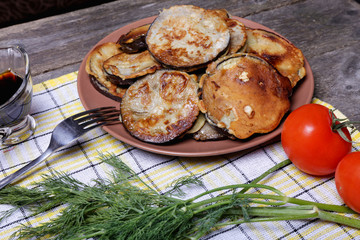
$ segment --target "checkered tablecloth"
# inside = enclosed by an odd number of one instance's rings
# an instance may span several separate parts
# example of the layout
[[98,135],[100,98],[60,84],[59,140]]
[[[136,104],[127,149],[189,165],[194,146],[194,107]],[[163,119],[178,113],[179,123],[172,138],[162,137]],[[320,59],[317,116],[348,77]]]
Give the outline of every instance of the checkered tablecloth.
[[[30,186],[33,181],[39,181],[42,174],[50,172],[54,169],[65,172],[78,179],[87,182],[95,178],[106,178],[108,167],[98,159],[98,152],[108,152],[117,155],[148,183],[160,192],[175,179],[191,173],[201,176],[204,182],[204,191],[225,185],[249,182],[271,167],[287,158],[279,142],[251,151],[245,151],[219,156],[199,158],[176,157],[160,155],[144,151],[124,143],[113,137],[99,127],[85,135],[74,145],[57,152],[15,184]],[[8,147],[1,146],[0,161],[0,178],[4,177],[21,167],[44,152],[49,142],[52,131],[57,124],[65,118],[84,110],[79,98],[77,90],[77,71],[42,83],[34,86],[34,94],[32,108],[32,113],[38,124],[35,135],[25,142],[14,146]],[[204,238],[217,240],[224,239],[349,239],[360,237],[360,231],[347,227],[315,220],[303,221],[290,221],[259,223],[250,223],[227,227],[211,233]],[[274,186],[289,196],[318,202],[343,205],[343,203],[337,193],[333,177],[321,178],[313,177],[302,173],[290,164],[261,182]],[[54,210],[40,217],[29,217],[25,210],[20,210],[10,218],[0,223],[0,239],[7,239],[22,224],[32,224],[36,225],[58,214],[58,210]],[[333,107],[317,99],[313,99],[315,103]],[[355,141],[360,138],[359,132],[355,132],[352,137]],[[8,206],[0,204],[0,211],[6,210]],[[353,151],[359,150],[360,146],[353,144]],[[340,117],[345,117],[337,110],[336,115]],[[190,196],[194,194],[191,189],[187,189]]]

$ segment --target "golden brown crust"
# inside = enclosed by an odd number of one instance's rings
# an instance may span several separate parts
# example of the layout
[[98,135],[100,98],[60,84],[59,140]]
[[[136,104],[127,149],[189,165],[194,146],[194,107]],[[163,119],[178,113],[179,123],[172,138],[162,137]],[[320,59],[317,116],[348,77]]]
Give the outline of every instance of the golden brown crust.
[[120,47],[117,43],[109,42],[97,46],[91,51],[86,61],[85,71],[89,74],[91,84],[100,92],[106,96],[111,98],[117,101],[120,101],[125,92],[125,89],[111,82],[108,78],[103,68],[103,64],[107,59],[116,54],[121,53]]
[[306,75],[306,71],[304,65],[304,57],[302,51],[294,46],[292,43],[276,34],[269,32],[265,30],[255,29],[247,29],[246,32],[247,35],[246,52],[255,54],[262,57],[279,71],[279,73],[286,77],[288,77],[293,87]]
[[201,108],[206,114],[210,122],[214,123],[218,127],[226,129],[229,133],[240,139],[245,139],[256,133],[266,133],[271,131],[277,127],[285,113],[289,110],[290,106],[289,95],[290,97],[292,89],[288,79],[282,76],[270,65],[264,60],[252,54],[236,54],[218,60],[208,69],[207,74],[201,79],[202,93]]
[[107,74],[119,77],[121,79],[117,82],[121,82],[121,80],[132,79],[137,78],[143,76],[147,74],[154,73],[156,70],[161,68],[161,66],[152,56],[146,49],[145,51],[138,53],[134,53],[130,54],[122,52],[115,55],[104,61],[103,66],[104,69]]
[[122,97],[123,97],[127,89],[126,87],[121,87],[114,85],[114,90],[110,92],[108,88],[103,85],[93,76],[89,75],[90,81],[90,82],[95,89],[102,94],[107,97],[116,101],[121,102]]
[[226,21],[228,27],[230,31],[230,35],[231,37],[230,41],[229,54],[233,54],[238,52],[242,49],[246,42],[247,37],[245,28],[244,24],[239,21],[235,19],[228,18]]
[[120,49],[120,45],[112,42],[106,42],[108,43],[101,44],[97,46],[92,50],[87,58],[86,63],[85,69],[87,73],[97,78],[105,78],[105,75],[102,69],[103,62],[107,60],[109,58],[117,54],[122,52]]
[[226,50],[230,41],[230,33],[223,16],[216,11],[212,10],[208,10],[198,7],[190,5],[179,5],[163,10],[151,25],[146,37],[146,42],[149,50],[156,60],[168,67],[186,70],[187,68],[194,69],[194,67],[201,66],[213,60]]
[[162,143],[170,141],[182,135],[191,128],[199,113],[198,104],[198,86],[194,79],[188,73],[172,70],[160,70],[155,73],[147,76],[139,80],[129,87],[121,103],[121,115],[124,127],[135,137],[143,141],[155,143]]
[[[275,129],[290,106],[289,97],[294,86],[305,76],[304,57],[301,51],[288,41],[279,36],[265,30],[247,29],[240,21],[231,18],[227,11],[222,9],[211,10],[189,5],[178,5],[162,11],[153,23],[135,28],[119,38],[118,43],[107,43],[99,45],[90,53],[86,63],[86,70],[94,87],[103,94],[108,97],[121,102],[121,114],[124,121],[124,127],[135,137],[143,141],[155,143],[164,143],[189,133],[196,140],[213,140],[227,138],[245,139],[257,133],[266,133]],[[206,72],[201,78],[202,98],[199,102],[198,86],[192,77],[183,71],[190,72],[200,69],[197,73],[203,73],[206,67]],[[206,114],[206,124],[193,126],[200,111]],[[248,54],[239,54],[245,50]]]
[[139,53],[128,54],[121,51],[119,43],[109,42],[97,46],[91,51],[87,59],[85,69],[89,75],[91,84],[100,92],[104,95],[116,101],[120,101],[124,94],[128,86],[136,81],[136,79],[147,74],[152,73],[161,68],[161,64],[157,63],[148,51],[144,51]]
[[207,11],[212,11],[220,17],[226,20],[231,17],[229,13],[226,9],[207,9]]

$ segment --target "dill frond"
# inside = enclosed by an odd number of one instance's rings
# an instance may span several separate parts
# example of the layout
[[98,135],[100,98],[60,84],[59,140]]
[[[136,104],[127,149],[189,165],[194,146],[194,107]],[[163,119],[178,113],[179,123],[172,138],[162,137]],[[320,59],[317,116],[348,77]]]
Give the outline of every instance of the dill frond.
[[[276,167],[256,179],[254,183],[225,186],[203,192],[185,201],[171,196],[185,194],[182,187],[203,184],[197,176],[191,175],[176,180],[169,186],[169,190],[164,194],[160,194],[143,181],[137,174],[116,156],[112,154],[100,154],[100,159],[113,168],[108,179],[96,179],[88,184],[79,181],[65,173],[57,172],[47,175],[31,189],[14,186],[8,186],[0,191],[0,204],[11,204],[12,208],[1,213],[0,221],[6,219],[20,208],[26,208],[35,217],[56,208],[61,208],[60,213],[49,221],[34,227],[25,224],[12,236],[21,239],[47,239],[78,240],[93,238],[99,240],[109,240],[118,239],[135,240],[198,239],[218,227],[246,222],[275,221],[297,219],[309,219],[318,218],[354,227],[360,228],[360,220],[353,218],[347,218],[337,213],[353,213],[348,207],[312,202],[288,197],[274,187],[255,183],[280,167]],[[245,193],[246,190],[260,188],[269,190],[269,195],[258,192]],[[210,197],[212,193],[219,193],[216,197]],[[296,206],[284,206],[291,203]],[[205,200],[198,200],[207,195]]]
[[188,175],[190,176],[184,176],[174,180],[167,188],[168,189],[165,193],[165,195],[174,196],[185,196],[185,192],[181,189],[183,188],[181,187],[194,185],[197,186],[203,186],[203,182],[197,176],[193,175]]

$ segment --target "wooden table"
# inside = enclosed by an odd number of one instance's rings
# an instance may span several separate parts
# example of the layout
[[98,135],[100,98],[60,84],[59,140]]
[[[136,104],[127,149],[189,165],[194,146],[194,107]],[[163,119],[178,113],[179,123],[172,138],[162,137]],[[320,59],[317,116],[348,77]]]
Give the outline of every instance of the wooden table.
[[333,105],[354,121],[360,121],[360,40],[360,4],[354,0],[279,0],[257,1],[240,0],[236,1],[213,0],[191,1],[164,0],[160,1],[142,0],[119,0],[113,2],[61,15],[50,17],[27,23],[16,25],[1,29],[0,34],[0,45],[19,44],[23,45],[29,53],[34,83],[38,83],[79,69],[80,64],[86,54],[94,44],[113,31],[127,24],[140,19],[158,14],[161,9],[177,4],[192,4],[207,8],[225,8],[233,15],[249,19],[271,28],[286,37],[302,50],[312,69],[315,81],[315,96]]

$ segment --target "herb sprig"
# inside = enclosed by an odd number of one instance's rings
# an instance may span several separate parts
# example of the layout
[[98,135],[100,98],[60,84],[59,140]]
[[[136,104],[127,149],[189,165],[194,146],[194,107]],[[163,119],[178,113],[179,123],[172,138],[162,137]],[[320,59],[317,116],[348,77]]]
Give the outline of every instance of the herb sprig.
[[[146,183],[131,169],[117,157],[111,154],[105,155],[101,154],[100,159],[114,168],[108,180],[94,180],[91,185],[78,181],[66,174],[58,172],[47,175],[31,189],[15,186],[10,186],[0,191],[0,204],[11,204],[13,208],[1,213],[0,222],[20,208],[25,208],[32,212],[32,216],[40,215],[57,207],[62,207],[61,213],[56,217],[38,226],[23,225],[13,236],[25,239],[69,239],[73,240],[90,238],[103,239],[198,239],[213,230],[224,226],[249,222],[275,221],[316,218],[349,226],[360,229],[360,220],[344,216],[344,213],[355,214],[352,210],[344,206],[326,204],[288,197],[276,188],[258,183],[265,177],[279,169],[290,164],[290,160],[285,160],[267,171],[249,184],[238,184],[221,187],[204,192],[185,200],[177,197],[185,194],[182,190],[182,186],[201,185],[201,180],[196,176],[189,176],[178,179],[172,183],[164,194],[160,194]],[[216,195],[210,198],[210,194]]]

